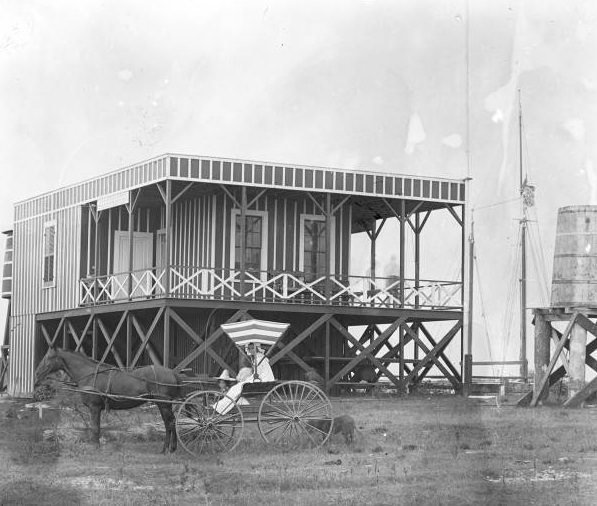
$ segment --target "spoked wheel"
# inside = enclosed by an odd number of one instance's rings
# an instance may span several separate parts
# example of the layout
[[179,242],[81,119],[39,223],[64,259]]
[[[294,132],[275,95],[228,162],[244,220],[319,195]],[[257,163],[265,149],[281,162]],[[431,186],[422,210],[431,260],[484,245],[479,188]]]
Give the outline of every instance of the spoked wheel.
[[176,422],[177,436],[180,443],[189,453],[197,456],[201,454],[231,451],[237,446],[242,436],[244,425],[243,415],[235,401],[228,397],[224,393],[216,391],[199,391],[188,396],[180,406],[176,415]]
[[300,381],[289,381],[276,386],[266,394],[261,403],[258,414],[258,425],[261,435],[265,441],[282,448],[299,448],[318,447],[324,444],[330,436],[332,429],[332,406],[324,392],[317,387],[309,383]]

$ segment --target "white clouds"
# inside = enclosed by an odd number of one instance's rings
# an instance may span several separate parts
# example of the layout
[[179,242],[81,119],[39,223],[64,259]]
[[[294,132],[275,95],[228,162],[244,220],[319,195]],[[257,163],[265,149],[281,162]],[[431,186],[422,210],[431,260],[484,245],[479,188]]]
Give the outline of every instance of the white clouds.
[[571,118],[564,122],[563,127],[565,131],[569,134],[572,139],[576,141],[581,142],[585,140],[585,134],[586,134],[584,121],[579,118]]
[[455,133],[450,135],[443,138],[441,142],[442,142],[442,144],[452,148],[457,149],[461,147],[463,142],[462,137],[458,134]]
[[411,116],[409,121],[407,138],[406,142],[405,151],[408,155],[412,155],[414,152],[417,145],[423,143],[426,138],[426,134],[421,120],[419,114],[415,112]]

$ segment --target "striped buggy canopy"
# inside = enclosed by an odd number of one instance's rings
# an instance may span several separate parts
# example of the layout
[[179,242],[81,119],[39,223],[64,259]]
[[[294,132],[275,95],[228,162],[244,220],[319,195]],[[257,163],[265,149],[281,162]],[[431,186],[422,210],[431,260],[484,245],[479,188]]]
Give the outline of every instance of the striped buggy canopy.
[[268,346],[273,346],[289,327],[289,324],[252,319],[233,323],[224,324],[220,325],[222,329],[237,346],[245,346],[250,343],[261,344]]

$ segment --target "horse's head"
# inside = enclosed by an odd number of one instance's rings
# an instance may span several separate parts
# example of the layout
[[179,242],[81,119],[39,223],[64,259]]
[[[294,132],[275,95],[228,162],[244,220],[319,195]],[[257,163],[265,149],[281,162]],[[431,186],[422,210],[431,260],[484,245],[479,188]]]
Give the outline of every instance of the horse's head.
[[64,362],[57,351],[53,348],[51,348],[41,362],[40,362],[35,371],[35,385],[37,386],[50,374],[59,370],[64,370],[65,366]]

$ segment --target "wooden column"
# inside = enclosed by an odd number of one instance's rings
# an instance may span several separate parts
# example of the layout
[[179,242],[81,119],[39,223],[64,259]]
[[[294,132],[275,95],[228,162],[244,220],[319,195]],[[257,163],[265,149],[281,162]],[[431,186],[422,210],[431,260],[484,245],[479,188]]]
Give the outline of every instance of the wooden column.
[[325,345],[324,368],[324,387],[326,392],[329,392],[328,385],[330,377],[330,325],[329,321],[326,322],[325,341]]
[[[94,278],[93,286],[94,288],[94,302],[97,303],[99,292],[98,278],[99,274],[99,223],[101,212],[97,211],[97,207],[90,207],[94,221],[95,225],[94,230],[94,259],[93,264],[92,275]],[[88,252],[89,257],[91,252]]]
[[[247,200],[247,195],[246,186],[241,187],[241,198],[240,221],[240,266],[239,264],[240,272],[240,289],[241,297],[245,297],[246,262],[246,222]],[[236,229],[236,224],[233,224],[234,230],[234,234]]]
[[97,319],[96,315],[93,315],[92,332],[92,359],[97,360],[98,353],[97,352],[97,334],[98,330]]
[[578,393],[585,386],[585,372],[586,352],[587,330],[577,323],[572,328],[570,336],[569,367],[569,374],[570,378],[569,385],[569,398]]
[[134,197],[134,192],[130,190],[129,195],[129,203],[127,207],[128,213],[128,228],[129,250],[128,275],[128,282],[127,286],[128,296],[129,300],[132,299],[133,283],[133,274],[134,264],[133,260],[134,250],[134,207],[133,203]]
[[171,308],[166,306],[163,319],[163,360],[162,365],[165,367],[169,367],[170,334],[170,328],[171,324],[170,317]]
[[[552,329],[550,322],[548,322],[542,313],[536,310],[534,313],[534,337],[535,343],[534,350],[534,388],[537,392],[539,385],[547,370],[550,360],[550,345]],[[547,397],[548,392],[547,389],[539,398],[540,401]]]
[[[376,238],[377,240],[376,219],[373,217],[371,225],[371,234],[369,235],[370,239],[370,277],[373,284],[375,283],[376,273]],[[373,289],[375,287],[370,287]]]
[[132,355],[132,316],[130,313],[127,315],[126,330],[126,360],[125,364],[127,367],[131,367]]
[[325,288],[326,301],[329,305],[331,297],[331,263],[332,261],[331,256],[332,234],[332,217],[331,198],[331,194],[329,191],[326,195],[326,206],[325,210],[326,222],[326,250],[325,277],[326,275]]
[[404,307],[405,277],[405,235],[406,213],[406,209],[405,200],[400,200],[401,208],[399,221],[400,225],[400,243],[399,247],[400,255],[400,263],[399,267],[400,273],[400,297],[401,307]]
[[420,216],[418,212],[415,215],[415,225],[414,229],[415,235],[414,251],[415,259],[414,271],[416,296],[415,297],[415,308],[419,308],[420,298],[418,293],[420,281],[420,235],[422,227],[420,223]]
[[164,284],[165,292],[165,296],[169,298],[170,294],[171,264],[172,260],[171,256],[172,237],[172,181],[169,179],[166,180],[165,201],[165,226],[166,230],[165,237],[166,242],[165,247],[166,251],[165,272],[165,280]]

